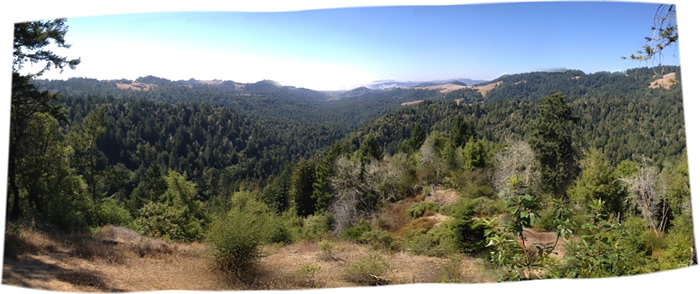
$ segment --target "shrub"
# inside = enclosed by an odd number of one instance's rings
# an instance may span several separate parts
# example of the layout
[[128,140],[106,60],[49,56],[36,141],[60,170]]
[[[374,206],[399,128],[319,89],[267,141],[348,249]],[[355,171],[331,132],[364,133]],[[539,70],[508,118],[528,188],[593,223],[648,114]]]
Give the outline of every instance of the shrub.
[[321,269],[320,265],[314,264],[305,264],[292,274],[290,278],[295,286],[306,288],[314,288],[318,287],[316,280],[316,275]]
[[316,215],[311,215],[307,217],[303,220],[303,226],[301,230],[301,237],[306,240],[319,240],[324,238],[328,236],[330,228],[331,220],[330,216],[327,214],[318,214]]
[[132,217],[128,210],[121,206],[117,200],[113,198],[104,198],[98,206],[96,212],[99,226],[107,225],[109,224],[113,225],[120,226],[126,225],[132,222]]
[[693,232],[692,217],[688,215],[680,215],[671,222],[672,226],[666,236],[667,245],[666,246],[659,256],[659,265],[661,270],[675,269],[688,266],[691,264],[693,257],[693,249],[694,244],[693,239]]
[[335,257],[335,246],[332,242],[327,240],[322,240],[324,241],[319,242],[318,246],[320,251],[319,256],[320,259],[326,261],[333,261],[337,260],[337,257]]
[[457,253],[460,251],[456,244],[456,237],[453,230],[449,229],[445,224],[429,230],[421,229],[412,231],[406,234],[405,239],[405,246],[408,251],[415,254],[430,256],[442,257]]
[[190,216],[187,212],[187,207],[175,207],[159,202],[150,202],[139,209],[139,217],[134,220],[134,226],[141,234],[152,237],[161,238],[168,240],[200,240],[203,236],[203,228],[200,220]]
[[294,240],[292,232],[291,224],[281,219],[277,219],[279,220],[274,221],[271,229],[270,235],[268,241],[270,243],[274,243],[291,244]]
[[454,236],[455,246],[465,253],[472,253],[480,251],[484,249],[486,245],[485,231],[488,227],[484,222],[473,219],[475,212],[475,206],[473,201],[462,201],[453,207],[451,215],[454,219],[444,224],[453,232]]
[[389,263],[379,254],[370,254],[348,265],[344,271],[344,277],[347,281],[363,285],[383,285],[388,284],[389,280],[384,276],[390,267]]
[[213,221],[208,232],[206,240],[212,245],[215,262],[221,270],[237,275],[240,275],[252,269],[255,265],[260,256],[258,245],[269,238],[274,219],[274,215],[263,203],[250,199],[235,206],[224,216]]
[[363,234],[367,232],[371,231],[371,227],[367,224],[366,223],[362,223],[362,224],[355,226],[350,227],[345,230],[342,234],[341,237],[346,240],[354,242],[358,242],[360,241]]
[[373,231],[368,231],[362,234],[360,241],[365,244],[369,244],[374,250],[382,249],[393,250],[397,249],[399,246],[394,240],[390,233],[382,230],[371,230]]
[[428,214],[430,212],[434,212],[438,211],[439,207],[440,206],[436,203],[432,202],[418,202],[420,203],[413,204],[409,209],[409,214],[414,218],[418,218]]

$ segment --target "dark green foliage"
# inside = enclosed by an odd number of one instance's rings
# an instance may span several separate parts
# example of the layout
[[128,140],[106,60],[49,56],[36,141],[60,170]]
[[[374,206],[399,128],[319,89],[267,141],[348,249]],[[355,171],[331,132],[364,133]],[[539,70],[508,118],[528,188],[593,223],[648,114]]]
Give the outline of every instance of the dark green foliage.
[[423,143],[426,137],[426,134],[420,124],[416,124],[411,131],[410,136],[408,140],[404,141],[403,146],[403,151],[406,153],[411,153],[417,151]]
[[633,256],[637,253],[619,241],[626,239],[629,235],[624,233],[624,227],[607,221],[604,213],[603,202],[595,199],[590,205],[589,222],[582,226],[591,233],[580,236],[580,240],[572,240],[566,245],[569,253],[558,271],[552,271],[553,275],[570,278],[586,278],[619,276],[639,273],[639,267],[634,263],[639,260]]
[[470,121],[471,122],[465,122],[464,118],[459,114],[455,119],[450,130],[449,137],[450,142],[452,142],[455,147],[460,147],[464,145],[468,140],[473,140],[476,133],[474,128],[474,124]]
[[486,245],[486,241],[485,230],[488,229],[488,225],[483,221],[474,219],[476,213],[474,203],[473,201],[461,201],[452,208],[451,215],[454,219],[446,224],[446,225],[453,230],[457,247],[464,253],[474,253],[482,251]]
[[364,138],[361,145],[359,150],[359,154],[360,162],[364,163],[364,164],[368,163],[372,160],[380,160],[383,156],[383,152],[378,144],[377,139],[372,133]]
[[301,160],[294,168],[290,181],[290,188],[289,197],[293,200],[297,214],[301,216],[307,216],[314,213],[316,204],[312,197],[313,191],[313,185],[315,181],[315,171],[313,162],[305,160]]
[[473,170],[479,168],[485,168],[488,162],[490,162],[492,154],[490,151],[491,147],[488,141],[483,138],[476,140],[470,138],[464,147],[462,155],[464,162],[464,168],[468,170]]
[[420,202],[412,205],[409,209],[409,213],[413,218],[417,218],[433,214],[439,210],[439,206],[437,203],[433,202]]
[[572,136],[573,124],[576,120],[573,115],[571,106],[565,102],[564,96],[558,92],[544,97],[538,108],[538,117],[528,125],[528,142],[533,149],[542,169],[542,181],[541,188],[546,192],[552,192],[557,198],[564,198],[569,184],[575,177],[578,171],[576,164],[577,155]]
[[110,197],[102,199],[96,208],[96,224],[99,226],[107,225],[122,226],[126,226],[130,224],[133,219],[130,213],[127,209],[123,207],[117,199]]
[[372,229],[369,225],[365,223],[361,223],[361,224],[354,226],[345,229],[341,235],[342,238],[349,241],[358,242],[360,241],[364,233],[371,231]]
[[161,195],[167,191],[167,183],[161,172],[159,165],[157,163],[153,163],[147,170],[143,181],[141,181],[131,194],[127,203],[130,209],[134,214],[144,205],[153,201],[158,201]]
[[441,225],[427,230],[425,229],[419,229],[408,232],[404,238],[404,246],[406,250],[414,254],[430,256],[443,257],[460,252],[461,250],[457,244],[457,237],[454,230],[443,224]]
[[196,185],[188,181],[185,176],[171,170],[165,179],[167,183],[167,190],[161,195],[157,201],[148,202],[138,210],[137,217],[134,221],[134,226],[143,234],[155,237],[160,237],[170,240],[183,240],[188,241],[201,240],[204,236],[204,228],[205,216],[203,215],[202,204],[197,198]]
[[588,203],[596,199],[600,199],[604,201],[605,206],[603,212],[608,215],[619,215],[624,213],[624,199],[626,195],[623,187],[621,183],[615,176],[612,167],[608,165],[601,152],[594,148],[589,150],[582,164],[583,171],[570,190],[569,194],[572,200],[581,204]]
[[384,249],[387,250],[395,250],[399,248],[399,245],[389,232],[382,230],[371,230],[363,233],[359,239],[361,243],[370,245],[374,250]]

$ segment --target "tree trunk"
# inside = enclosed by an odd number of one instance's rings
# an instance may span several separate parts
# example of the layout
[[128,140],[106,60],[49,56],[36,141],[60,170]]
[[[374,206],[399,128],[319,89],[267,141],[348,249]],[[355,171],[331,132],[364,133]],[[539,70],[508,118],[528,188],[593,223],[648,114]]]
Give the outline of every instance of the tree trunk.
[[[9,172],[9,181],[10,189],[13,194],[13,206],[9,218],[11,220],[17,220],[21,215],[20,207],[20,203],[19,190],[16,183],[16,171],[15,173],[16,165],[16,160],[14,156],[14,152],[10,152]],[[11,146],[11,150],[16,148]]]

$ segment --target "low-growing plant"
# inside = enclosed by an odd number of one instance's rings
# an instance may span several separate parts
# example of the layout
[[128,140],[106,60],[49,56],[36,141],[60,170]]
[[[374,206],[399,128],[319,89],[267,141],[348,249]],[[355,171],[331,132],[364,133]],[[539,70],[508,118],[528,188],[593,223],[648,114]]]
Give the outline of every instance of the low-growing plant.
[[460,251],[456,244],[456,237],[453,230],[444,225],[442,225],[429,230],[423,229],[418,229],[410,232],[405,235],[404,247],[408,251],[414,254],[430,256],[442,257],[457,253]]
[[363,234],[360,239],[362,243],[370,245],[374,250],[384,249],[389,250],[395,250],[399,248],[399,246],[390,233],[382,230],[371,230],[373,231],[368,231]]
[[420,202],[412,205],[409,209],[409,213],[413,218],[417,218],[428,215],[432,213],[434,214],[435,212],[439,210],[439,206],[437,203],[424,201],[425,202]]
[[319,286],[317,280],[316,282],[316,277],[317,273],[321,270],[321,266],[314,264],[304,264],[296,271],[290,277],[294,285],[299,287],[306,288],[316,288]]
[[380,254],[369,254],[350,264],[344,269],[344,279],[350,282],[362,285],[384,285],[389,283],[391,281],[384,275],[390,270],[390,265]]
[[329,214],[317,214],[315,215],[311,215],[307,217],[303,220],[303,226],[301,230],[301,236],[303,239],[313,241],[322,239],[327,237],[329,233],[331,222],[331,218]]
[[358,242],[360,241],[363,234],[372,230],[372,229],[369,224],[363,223],[361,223],[361,224],[347,228],[342,234],[341,237],[347,241]]
[[437,281],[439,283],[458,283],[462,282],[462,274],[461,270],[462,260],[459,255],[450,256],[449,261],[440,266],[438,270],[440,276]]
[[328,261],[335,261],[338,259],[335,255],[336,246],[330,241],[328,240],[324,240],[320,242],[319,241],[318,247],[319,245],[319,257],[321,260]]

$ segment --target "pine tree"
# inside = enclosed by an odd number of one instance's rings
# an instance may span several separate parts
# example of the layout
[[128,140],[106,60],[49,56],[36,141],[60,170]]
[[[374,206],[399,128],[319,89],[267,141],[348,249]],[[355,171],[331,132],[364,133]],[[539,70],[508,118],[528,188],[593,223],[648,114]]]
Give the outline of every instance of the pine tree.
[[572,133],[573,123],[577,121],[573,115],[571,106],[566,103],[563,94],[556,92],[543,98],[538,110],[538,117],[527,126],[529,135],[528,142],[534,151],[535,155],[541,166],[541,187],[543,191],[552,193],[556,198],[565,198],[567,188],[578,172],[576,161],[577,154],[573,144]]

